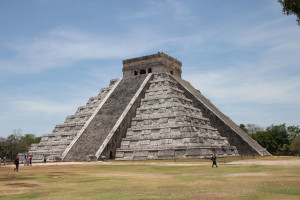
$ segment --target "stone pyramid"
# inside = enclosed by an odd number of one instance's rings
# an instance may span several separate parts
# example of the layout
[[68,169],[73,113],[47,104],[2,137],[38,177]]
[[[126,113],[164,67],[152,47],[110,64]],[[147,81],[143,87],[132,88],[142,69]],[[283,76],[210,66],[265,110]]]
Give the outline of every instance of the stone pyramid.
[[79,107],[75,114],[67,117],[64,124],[56,126],[52,134],[44,135],[40,143],[32,145],[29,152],[33,157],[35,161],[41,161],[45,155],[48,160],[82,161],[92,159],[99,159],[103,157],[120,160],[172,159],[177,158],[198,158],[209,157],[213,154],[225,156],[244,155],[257,155],[266,156],[270,154],[226,116],[197,90],[181,78],[181,62],[163,53],[156,54],[130,59],[123,61],[123,78],[112,80],[109,87],[101,90],[97,97],[90,98],[86,106]]

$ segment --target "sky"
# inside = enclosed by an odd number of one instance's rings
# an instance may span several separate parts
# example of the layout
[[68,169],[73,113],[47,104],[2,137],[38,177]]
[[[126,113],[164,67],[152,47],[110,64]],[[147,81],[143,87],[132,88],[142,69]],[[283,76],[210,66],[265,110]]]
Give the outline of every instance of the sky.
[[220,0],[211,1],[203,0],[116,0],[109,1],[100,0],[0,0],[0,137],[6,137],[18,129],[22,129],[22,134],[32,133],[38,136],[51,133],[57,124],[62,124],[67,116],[74,114],[79,106],[85,105],[90,97],[97,96],[101,88],[108,87],[110,79],[122,77],[122,60],[162,52],[182,61],[182,78],[188,81],[237,124],[254,124],[263,127],[285,123],[289,125],[300,125],[300,29],[294,15],[289,16],[283,15],[281,5],[275,0],[230,0],[226,1]]

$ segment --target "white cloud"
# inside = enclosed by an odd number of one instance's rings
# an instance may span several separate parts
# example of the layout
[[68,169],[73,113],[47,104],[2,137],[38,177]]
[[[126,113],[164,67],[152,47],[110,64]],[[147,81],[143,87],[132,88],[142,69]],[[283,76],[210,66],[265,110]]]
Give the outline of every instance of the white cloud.
[[296,75],[293,77],[280,77],[280,75],[268,75],[268,72],[259,74],[258,73],[247,68],[241,68],[239,69],[227,69],[215,71],[187,74],[184,78],[190,81],[195,87],[199,89],[205,94],[221,102],[232,104],[237,103],[248,102],[262,104],[280,104],[300,102],[300,93],[298,92],[300,89],[300,76]]
[[50,33],[35,39],[28,43],[18,44],[20,45],[11,44],[11,48],[17,52],[17,59],[5,60],[0,61],[0,69],[5,70],[19,72],[32,72],[50,68],[61,67],[68,66],[78,61],[92,59],[118,58],[142,52],[152,47],[152,44],[143,38],[137,38],[134,43],[132,42],[133,38],[125,39],[119,37],[107,36],[95,36],[91,34],[76,31],[64,30],[57,31],[51,31]]
[[73,104],[65,103],[60,103],[49,100],[43,99],[34,99],[30,100],[26,99],[21,99],[23,100],[16,100],[12,102],[12,106],[17,110],[20,112],[24,112],[37,113],[51,114],[56,113],[56,114],[61,113],[72,113],[72,110],[73,112],[75,106]]
[[186,46],[190,44],[201,43],[203,39],[198,35],[194,35],[179,37],[166,37],[159,35],[159,32],[148,28],[139,26],[131,29],[130,32],[122,36],[96,35],[80,31],[68,30],[55,30],[43,35],[30,40],[30,42],[16,44],[12,43],[7,46],[16,52],[16,57],[5,60],[4,59],[0,60],[0,70],[5,71],[11,71],[19,73],[40,71],[46,69],[60,67],[67,67],[79,61],[96,59],[127,58],[141,55],[146,52],[154,52],[162,50],[171,43],[176,43],[176,46]]
[[[230,43],[229,48],[224,50],[236,52],[240,50],[242,52],[248,49],[253,51],[253,54],[241,58],[237,56],[228,58],[234,61],[223,64],[219,61],[220,67],[202,71],[193,66],[194,72],[185,71],[184,78],[188,80],[210,98],[215,99],[225,104],[245,103],[248,102],[259,104],[287,104],[300,105],[300,76],[299,72],[300,60],[299,54],[300,50],[300,41],[298,36],[300,31],[297,26],[293,27],[284,25],[284,20],[277,19],[272,21],[258,25],[258,26],[241,29],[231,37],[228,31],[223,33],[227,38],[221,36],[220,38],[216,37],[216,40],[225,43]],[[223,50],[215,50],[212,44],[215,53]],[[233,56],[238,54],[234,53]],[[248,60],[250,58],[253,60]]]

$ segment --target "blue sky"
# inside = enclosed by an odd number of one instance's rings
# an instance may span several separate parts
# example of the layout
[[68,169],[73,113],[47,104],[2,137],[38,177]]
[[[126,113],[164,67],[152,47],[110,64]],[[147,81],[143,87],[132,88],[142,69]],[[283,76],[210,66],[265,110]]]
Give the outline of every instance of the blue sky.
[[274,124],[300,125],[300,28],[296,22],[296,16],[286,16],[282,14],[281,5],[275,0],[231,0],[227,1],[183,0],[115,0],[111,1],[91,0],[13,0],[9,1],[0,1],[0,136],[5,137],[20,128],[23,134],[30,133],[41,135],[52,132],[56,124],[62,124],[67,116],[75,113],[79,105],[85,105],[89,98],[97,95],[100,89],[108,86],[110,79],[122,77],[122,60],[155,53],[161,51],[183,62],[183,78],[188,81],[214,103],[217,107],[238,124],[255,124],[264,127]]

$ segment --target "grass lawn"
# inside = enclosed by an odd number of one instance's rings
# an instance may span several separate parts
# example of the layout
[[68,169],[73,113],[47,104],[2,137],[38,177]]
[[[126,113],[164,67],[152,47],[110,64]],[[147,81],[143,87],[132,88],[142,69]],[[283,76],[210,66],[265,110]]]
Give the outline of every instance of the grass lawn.
[[244,158],[237,157],[233,158],[218,158],[219,168],[211,168],[211,163],[207,160],[149,161],[118,161],[83,163],[59,163],[35,164],[32,166],[26,166],[20,165],[20,172],[14,172],[12,165],[0,167],[0,199],[108,199],[114,199],[118,200],[127,199],[239,199],[278,199],[282,200],[291,199],[300,199],[300,159],[295,157],[288,157]]

